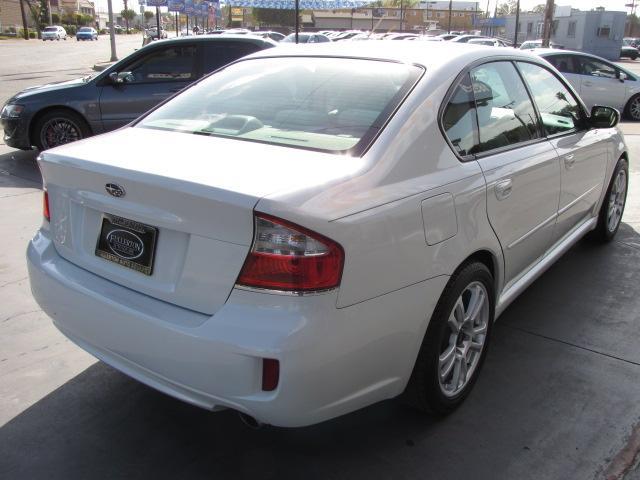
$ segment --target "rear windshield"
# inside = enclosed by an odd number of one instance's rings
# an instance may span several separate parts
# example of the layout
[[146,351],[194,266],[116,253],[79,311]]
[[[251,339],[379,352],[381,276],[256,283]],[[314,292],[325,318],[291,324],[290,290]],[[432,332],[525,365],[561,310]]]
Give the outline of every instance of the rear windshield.
[[90,32],[91,30],[91,28],[87,27],[83,27],[81,28],[80,28],[79,32]]
[[299,148],[333,152],[347,152],[358,157],[382,128],[395,109],[422,73],[422,69],[412,65],[370,60],[304,57],[279,57],[241,61],[205,79],[143,118],[136,127],[168,130],[201,135],[220,136]]
[[57,27],[47,27],[43,30],[46,32],[57,32]]

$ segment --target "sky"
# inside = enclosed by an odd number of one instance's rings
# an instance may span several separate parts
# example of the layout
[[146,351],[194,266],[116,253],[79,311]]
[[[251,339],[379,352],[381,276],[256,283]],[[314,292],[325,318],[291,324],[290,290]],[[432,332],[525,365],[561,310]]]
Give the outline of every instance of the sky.
[[[625,11],[629,12],[629,8],[624,5],[632,2],[632,0],[556,0],[556,5],[570,5],[581,10],[589,10],[600,6],[604,7],[608,10],[621,11]],[[521,9],[526,10],[540,4],[546,3],[546,0],[521,0]],[[94,0],[96,5],[96,11],[107,12],[107,0]],[[123,8],[123,4],[122,0],[112,0],[114,12],[120,12]],[[505,0],[489,0],[489,10],[493,12],[496,2],[504,4]],[[129,0],[129,6],[139,12],[137,0]],[[480,10],[486,10],[487,0],[478,0]],[[636,4],[640,7],[640,0],[636,0]],[[640,8],[638,8],[637,12],[640,12]]]

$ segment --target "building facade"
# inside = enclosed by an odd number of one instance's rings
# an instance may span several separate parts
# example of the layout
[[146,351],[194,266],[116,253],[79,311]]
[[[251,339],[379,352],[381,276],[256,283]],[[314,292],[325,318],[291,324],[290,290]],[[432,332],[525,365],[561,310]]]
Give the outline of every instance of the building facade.
[[[567,49],[581,51],[594,54],[612,60],[618,60],[625,30],[626,12],[607,11],[600,9],[589,11],[582,11],[574,9],[561,12],[556,9],[553,19],[551,35],[551,40]],[[521,43],[527,40],[534,40],[541,39],[544,21],[543,14],[520,13],[517,43]],[[505,36],[512,41],[515,37],[516,19],[515,15],[505,17]]]

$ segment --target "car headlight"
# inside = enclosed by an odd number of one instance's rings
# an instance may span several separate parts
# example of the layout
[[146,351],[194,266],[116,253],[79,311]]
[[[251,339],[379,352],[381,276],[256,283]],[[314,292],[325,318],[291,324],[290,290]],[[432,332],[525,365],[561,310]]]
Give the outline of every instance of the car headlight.
[[24,106],[20,105],[12,104],[6,104],[3,108],[0,114],[0,117],[5,118],[18,118],[24,109]]

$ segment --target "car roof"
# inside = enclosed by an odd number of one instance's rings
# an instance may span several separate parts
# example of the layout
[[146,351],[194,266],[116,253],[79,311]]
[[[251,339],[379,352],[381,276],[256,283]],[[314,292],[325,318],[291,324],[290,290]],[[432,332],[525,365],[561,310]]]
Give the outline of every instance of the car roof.
[[504,47],[493,47],[481,45],[465,44],[446,42],[407,42],[401,49],[397,47],[397,42],[383,42],[360,42],[348,43],[344,42],[315,44],[310,46],[302,44],[281,45],[276,49],[272,49],[251,54],[251,58],[264,57],[293,56],[350,58],[393,61],[404,63],[423,65],[427,70],[434,69],[451,64],[460,64],[464,65],[493,55],[501,57],[508,57],[528,59],[539,59],[537,55],[517,49],[506,51]]
[[142,48],[145,48],[158,45],[177,44],[184,42],[191,42],[206,43],[213,42],[215,43],[237,41],[247,43],[251,43],[262,46],[269,45],[274,46],[278,44],[269,38],[263,38],[257,35],[237,34],[226,34],[222,35],[218,34],[205,34],[201,35],[193,35],[182,37],[159,40],[153,42]]

